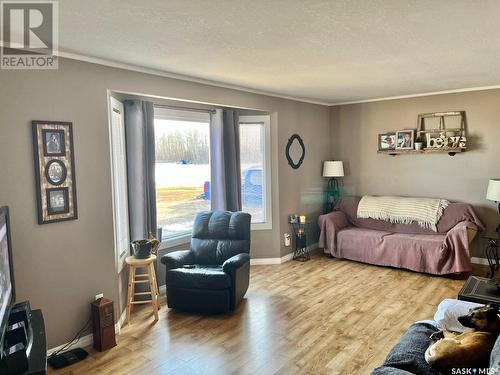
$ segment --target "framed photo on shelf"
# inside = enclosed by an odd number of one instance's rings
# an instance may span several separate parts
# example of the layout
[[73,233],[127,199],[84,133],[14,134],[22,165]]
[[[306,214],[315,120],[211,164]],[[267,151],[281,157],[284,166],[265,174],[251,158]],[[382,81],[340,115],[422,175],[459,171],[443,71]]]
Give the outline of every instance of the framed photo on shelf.
[[74,158],[73,135],[72,123],[68,122],[48,121],[37,121],[32,121],[33,143],[37,205],[38,211],[38,223],[43,224],[78,219]]
[[396,134],[396,149],[413,149],[414,145],[414,131],[415,130],[411,129],[409,130],[405,130],[397,131]]
[[390,133],[378,134],[378,150],[380,151],[393,150],[396,148],[396,134],[397,133],[394,132]]

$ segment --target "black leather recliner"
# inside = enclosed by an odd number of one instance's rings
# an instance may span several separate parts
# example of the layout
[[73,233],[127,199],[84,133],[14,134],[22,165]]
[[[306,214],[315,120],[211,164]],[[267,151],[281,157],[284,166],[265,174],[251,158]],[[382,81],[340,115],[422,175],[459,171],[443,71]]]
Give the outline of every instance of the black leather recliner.
[[164,255],[160,261],[167,266],[166,277],[167,303],[169,307],[180,310],[207,313],[226,313],[235,309],[243,298],[248,288],[249,282],[250,260],[250,227],[251,215],[243,212],[216,211],[198,213],[194,220],[190,250],[177,251]]

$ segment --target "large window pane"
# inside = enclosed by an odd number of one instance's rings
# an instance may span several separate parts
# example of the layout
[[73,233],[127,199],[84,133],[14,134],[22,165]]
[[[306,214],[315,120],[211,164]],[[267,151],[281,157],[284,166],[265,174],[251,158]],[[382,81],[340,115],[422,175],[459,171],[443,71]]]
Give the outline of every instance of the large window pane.
[[240,147],[241,173],[242,209],[252,215],[252,223],[262,223],[266,221],[265,212],[265,204],[264,153],[264,139],[265,135],[263,123],[240,123]]
[[189,234],[191,231],[194,217],[197,212],[210,209],[210,176],[209,153],[209,122],[204,122],[182,121],[177,118],[171,119],[163,117],[155,117],[156,187],[157,221],[162,230],[162,240]]

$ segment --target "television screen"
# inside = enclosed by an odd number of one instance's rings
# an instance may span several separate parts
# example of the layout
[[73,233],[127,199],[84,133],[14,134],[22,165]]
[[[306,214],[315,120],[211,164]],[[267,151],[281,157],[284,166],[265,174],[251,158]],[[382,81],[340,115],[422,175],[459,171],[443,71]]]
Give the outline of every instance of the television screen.
[[3,341],[3,336],[8,319],[7,313],[8,314],[10,306],[13,302],[14,298],[14,286],[12,280],[12,270],[9,225],[8,210],[5,206],[0,209],[0,345]]

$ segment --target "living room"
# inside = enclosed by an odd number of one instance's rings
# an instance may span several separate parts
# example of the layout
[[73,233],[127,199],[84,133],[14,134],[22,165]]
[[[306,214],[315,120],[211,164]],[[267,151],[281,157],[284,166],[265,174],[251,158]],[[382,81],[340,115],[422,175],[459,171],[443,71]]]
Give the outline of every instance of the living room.
[[[0,207],[8,205],[10,274],[16,292],[8,308],[28,300],[31,309],[44,315],[45,373],[133,374],[138,373],[370,373],[384,365],[391,350],[415,321],[432,319],[458,297],[465,284],[475,281],[495,286],[498,241],[500,78],[498,71],[498,1],[484,1],[480,7],[470,2],[316,1],[265,2],[229,1],[206,4],[197,1],[133,2],[72,0],[20,6],[16,1],[2,2],[2,64],[0,72]],[[223,210],[239,212],[236,216],[214,216],[231,238],[229,255],[216,264],[237,257],[226,272],[231,298],[206,288],[196,272],[211,273],[178,252],[205,249],[204,240],[212,239],[212,217],[202,215]],[[28,53],[12,41],[24,29],[15,14],[44,14],[49,8],[53,45],[49,52],[31,51],[39,65],[31,67]],[[384,257],[372,257],[383,238],[352,245],[362,231],[347,239],[348,231],[358,228],[358,220],[380,220],[375,229],[387,232],[403,227],[397,255],[391,246],[379,250]],[[417,197],[404,217],[359,216],[362,204],[392,196],[388,210]],[[111,308],[112,346],[96,350],[100,319],[93,320],[92,308]],[[8,373],[33,373],[2,343],[2,366],[20,367]],[[434,222],[420,223],[418,204],[434,210]],[[136,265],[150,280],[134,291]],[[460,299],[499,306],[500,297],[491,297]],[[63,354],[78,347],[86,351],[77,363]],[[149,246],[148,263],[138,255],[140,245]],[[404,373],[429,373],[423,352],[417,361],[425,370]],[[341,207],[354,198],[353,218]],[[166,141],[185,142],[180,154]],[[56,371],[53,358],[69,363]],[[189,134],[199,136],[195,147],[187,141]],[[44,42],[35,22],[28,27]],[[235,134],[222,131],[232,121]],[[0,332],[10,330],[5,316]],[[420,245],[418,235],[433,245]],[[253,181],[259,192],[245,187]],[[180,191],[192,194],[179,199]],[[403,145],[407,133],[411,145]],[[347,254],[350,245],[357,255]]]

